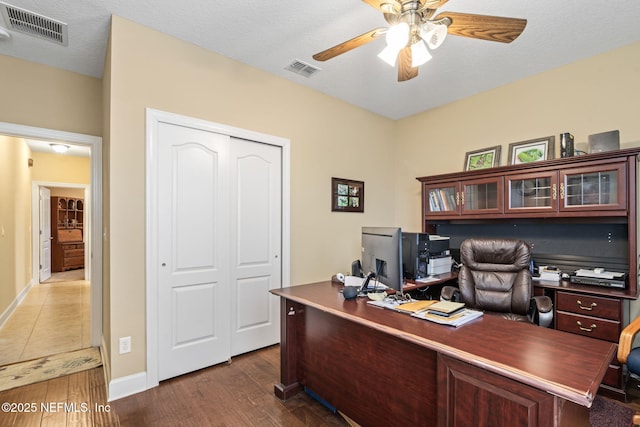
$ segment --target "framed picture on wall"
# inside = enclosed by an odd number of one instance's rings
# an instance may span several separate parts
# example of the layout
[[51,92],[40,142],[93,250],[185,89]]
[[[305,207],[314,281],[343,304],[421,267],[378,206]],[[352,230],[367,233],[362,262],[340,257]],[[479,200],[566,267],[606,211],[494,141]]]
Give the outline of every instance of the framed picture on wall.
[[555,136],[549,136],[547,137],[509,144],[509,161],[511,165],[541,161],[555,158],[554,157],[554,146]]
[[466,152],[464,170],[467,171],[494,167],[500,165],[500,160],[501,145],[468,152]]
[[331,186],[332,202],[332,211],[337,212],[364,212],[364,182],[353,180],[333,177]]

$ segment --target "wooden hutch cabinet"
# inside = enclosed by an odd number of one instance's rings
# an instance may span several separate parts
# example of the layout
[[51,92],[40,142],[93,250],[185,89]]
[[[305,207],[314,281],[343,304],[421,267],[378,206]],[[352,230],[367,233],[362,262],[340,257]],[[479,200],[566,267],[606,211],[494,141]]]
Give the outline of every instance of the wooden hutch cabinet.
[[83,199],[63,197],[51,197],[51,216],[52,242],[52,272],[60,272],[80,268],[84,268],[84,252],[83,231],[84,203]]
[[[550,296],[554,302],[554,327],[559,330],[617,343],[621,331],[629,321],[629,302],[638,298],[637,164],[640,148],[634,148],[523,164],[416,178],[422,183],[422,227],[424,232],[449,236],[454,257],[459,256],[458,246],[466,237],[498,237],[523,239],[532,246],[533,258],[537,265],[554,265],[567,275],[578,269],[604,268],[608,271],[623,272],[628,275],[625,288],[575,284],[565,277],[561,282],[534,281],[536,294]],[[622,367],[614,360],[610,366],[600,391],[613,397],[625,399]]]

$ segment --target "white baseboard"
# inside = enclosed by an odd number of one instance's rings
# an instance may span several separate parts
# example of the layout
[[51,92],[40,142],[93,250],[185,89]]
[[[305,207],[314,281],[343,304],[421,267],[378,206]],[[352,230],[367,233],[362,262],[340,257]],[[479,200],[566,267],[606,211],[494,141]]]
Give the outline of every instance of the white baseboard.
[[147,378],[146,371],[134,374],[123,377],[117,378],[109,382],[108,391],[108,401],[112,401],[147,390]]
[[19,305],[24,299],[29,291],[33,287],[34,283],[33,278],[23,289],[16,297],[0,316],[0,328],[3,327],[6,322],[11,316]]

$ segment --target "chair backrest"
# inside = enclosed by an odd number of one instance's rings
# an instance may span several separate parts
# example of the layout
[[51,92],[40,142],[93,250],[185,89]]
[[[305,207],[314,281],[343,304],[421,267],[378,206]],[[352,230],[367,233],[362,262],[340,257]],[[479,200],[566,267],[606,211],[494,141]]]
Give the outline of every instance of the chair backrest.
[[461,299],[468,307],[496,312],[509,313],[526,316],[528,310],[532,292],[532,286],[530,268],[531,253],[528,244],[521,240],[501,239],[486,239],[474,238],[463,241],[460,248],[460,253],[462,266],[458,277]]

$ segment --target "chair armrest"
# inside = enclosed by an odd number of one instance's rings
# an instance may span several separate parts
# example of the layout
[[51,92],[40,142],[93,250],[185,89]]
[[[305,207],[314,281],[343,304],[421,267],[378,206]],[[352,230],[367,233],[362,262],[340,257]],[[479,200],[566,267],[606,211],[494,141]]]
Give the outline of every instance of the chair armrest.
[[441,293],[440,300],[449,301],[460,302],[460,293],[459,288],[452,286],[446,285],[442,287]]
[[620,335],[618,346],[617,358],[620,363],[625,364],[628,356],[632,348],[633,342],[636,335],[640,330],[640,316],[633,321],[624,328]]
[[532,297],[532,301],[533,301],[537,310],[541,313],[547,313],[551,312],[553,308],[553,304],[551,298],[547,296],[536,296]]
[[551,298],[547,296],[533,296],[530,301],[530,304],[528,316],[532,322],[539,326],[545,327],[549,327],[553,320],[553,304]]

